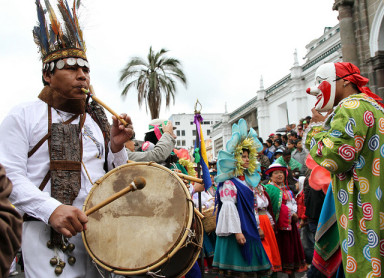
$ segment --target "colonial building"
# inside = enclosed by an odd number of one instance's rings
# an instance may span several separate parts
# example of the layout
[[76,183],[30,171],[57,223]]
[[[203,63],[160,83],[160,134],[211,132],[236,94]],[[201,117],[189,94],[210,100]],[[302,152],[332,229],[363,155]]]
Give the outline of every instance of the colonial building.
[[306,89],[315,83],[314,77],[316,69],[323,63],[332,62],[337,62],[342,60],[339,25],[332,27],[326,27],[322,36],[312,41],[306,46],[307,52],[305,59],[306,61],[303,65],[299,65],[298,59],[296,51],[293,55],[293,64],[289,74],[281,78],[276,82],[267,88],[264,88],[262,77],[260,80],[260,89],[256,92],[256,96],[235,110],[229,113],[224,113],[222,120],[214,125],[211,133],[211,137],[213,141],[212,148],[215,159],[219,150],[225,148],[225,144],[231,138],[231,126],[241,118],[245,119],[248,126],[253,128],[258,132],[259,136],[265,140],[270,133],[275,131],[280,128],[292,123],[297,123],[302,118],[311,114],[311,108],[315,105],[316,98],[307,94]]
[[[176,144],[176,148],[182,148],[189,149],[193,147],[195,143],[196,135],[196,126],[194,123],[194,114],[187,114],[184,113],[180,114],[172,114],[169,119],[173,124],[176,128],[175,133],[177,135]],[[209,139],[210,134],[212,130],[212,125],[222,120],[222,113],[204,113],[201,115],[203,119],[202,126],[204,137],[204,139]]]
[[343,61],[353,63],[359,67],[363,76],[370,78],[369,85],[370,89],[384,99],[384,0],[335,0],[333,9],[339,11],[340,37]]

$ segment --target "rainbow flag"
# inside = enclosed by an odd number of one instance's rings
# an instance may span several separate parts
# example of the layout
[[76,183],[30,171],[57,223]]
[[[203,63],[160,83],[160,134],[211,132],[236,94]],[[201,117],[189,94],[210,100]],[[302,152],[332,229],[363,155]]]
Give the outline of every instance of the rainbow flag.
[[194,122],[196,125],[196,134],[195,147],[194,145],[195,150],[194,154],[195,160],[196,163],[200,163],[202,172],[202,178],[204,182],[205,190],[208,190],[211,186],[212,184],[208,167],[208,162],[205,145],[203,133],[201,125],[201,123],[203,119],[200,114],[195,114],[194,118]]

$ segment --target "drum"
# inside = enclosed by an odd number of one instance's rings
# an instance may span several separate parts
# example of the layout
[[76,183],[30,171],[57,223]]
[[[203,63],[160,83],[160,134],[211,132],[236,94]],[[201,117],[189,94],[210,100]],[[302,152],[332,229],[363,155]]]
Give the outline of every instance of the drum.
[[112,170],[95,183],[84,204],[83,211],[87,210],[129,185],[135,177],[142,176],[146,181],[146,186],[141,190],[130,192],[88,216],[87,230],[82,233],[83,242],[89,254],[98,265],[111,272],[122,275],[146,275],[154,277],[180,277],[186,274],[196,261],[201,250],[203,237],[203,229],[201,220],[194,216],[193,204],[188,190],[182,180],[174,173],[168,169],[155,163],[138,162],[124,165]]

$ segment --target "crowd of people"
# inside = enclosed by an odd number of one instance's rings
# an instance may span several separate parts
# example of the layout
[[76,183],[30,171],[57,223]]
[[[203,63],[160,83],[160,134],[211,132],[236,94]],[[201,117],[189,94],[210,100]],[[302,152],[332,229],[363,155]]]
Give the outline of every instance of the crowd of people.
[[[310,117],[303,118],[298,125],[287,125],[284,134],[272,133],[264,140],[241,118],[232,128],[232,136],[211,166],[211,181],[203,174],[204,183],[185,181],[189,189],[188,201],[203,209],[215,208],[211,215],[216,215],[216,225],[212,232],[204,231],[201,256],[206,258],[204,265],[192,258],[191,264],[180,272],[187,278],[201,277],[202,268],[225,277],[276,277],[278,272],[284,272],[290,277],[307,270],[307,277],[381,277],[381,267],[384,254],[384,203],[382,199],[384,179],[380,172],[384,157],[384,105],[381,99],[365,86],[368,81],[352,63],[324,63],[315,71],[316,86],[307,89],[307,93],[317,96],[317,101]],[[156,119],[151,122],[140,152],[134,150],[134,131],[131,117],[125,114],[113,116],[111,126],[101,106],[84,93],[90,88],[90,67],[86,56],[84,43],[74,7],[71,11],[63,1],[59,1],[60,12],[67,23],[65,34],[58,26],[48,0],[46,9],[36,0],[39,23],[33,30],[35,42],[39,45],[41,55],[43,88],[35,101],[21,104],[11,110],[0,125],[0,250],[0,277],[7,277],[16,253],[21,246],[25,277],[122,277],[109,268],[101,269],[89,253],[80,234],[87,229],[88,217],[82,209],[96,181],[115,168],[134,161],[153,161],[176,172],[195,177],[196,170],[188,153],[175,149],[175,134],[172,122]],[[197,148],[193,162],[199,161],[207,166],[206,157],[201,148]],[[191,223],[185,247],[197,236],[198,232]],[[44,13],[50,13],[53,26],[48,32]],[[160,270],[145,272],[152,277],[164,277]]]

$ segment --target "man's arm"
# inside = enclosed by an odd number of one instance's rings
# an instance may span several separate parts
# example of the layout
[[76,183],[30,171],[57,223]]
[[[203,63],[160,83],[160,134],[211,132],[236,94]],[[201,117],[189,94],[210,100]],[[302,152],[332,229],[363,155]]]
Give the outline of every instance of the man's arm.
[[175,139],[168,133],[164,133],[158,142],[155,146],[153,150],[145,152],[129,152],[128,155],[128,159],[131,160],[138,162],[144,162],[153,161],[159,163],[164,162],[168,157],[171,153],[174,148],[175,144]]
[[[46,141],[33,156],[40,156],[33,161],[37,163],[28,164],[28,154],[31,136],[37,136],[37,142],[49,131],[45,128],[40,134],[35,124],[28,124],[30,122],[39,121],[33,116],[39,117],[33,108],[29,108],[30,114],[26,111],[22,109],[13,110],[3,121],[0,126],[0,151],[1,155],[0,159],[7,173],[8,178],[13,182],[13,189],[9,200],[20,210],[31,216],[41,220],[48,224],[48,220],[51,214],[61,203],[50,196],[49,192],[43,192],[38,187],[28,176],[28,171],[33,172],[35,176],[41,173],[39,184],[49,169],[49,163],[48,144]],[[44,154],[38,153],[42,150],[47,150]],[[33,129],[33,133],[30,137],[29,131]],[[46,121],[43,125],[47,126]],[[29,122],[25,119],[28,118]]]
[[[314,125],[310,127],[305,140],[305,145],[314,160],[332,173],[337,174],[348,171],[353,165],[358,156],[360,151],[356,143],[363,145],[368,127],[366,124],[360,124],[363,117],[363,113],[370,108],[365,109],[361,107],[359,109],[352,109],[353,106],[349,104],[349,101],[345,101],[341,106],[338,106],[334,113],[330,115],[325,124],[327,125],[327,129],[320,125]],[[359,102],[360,106],[364,106],[364,102]]]

